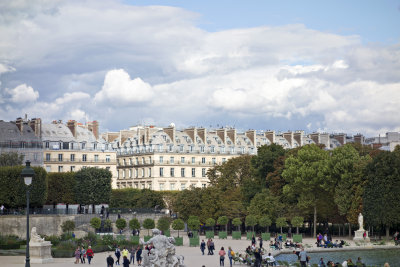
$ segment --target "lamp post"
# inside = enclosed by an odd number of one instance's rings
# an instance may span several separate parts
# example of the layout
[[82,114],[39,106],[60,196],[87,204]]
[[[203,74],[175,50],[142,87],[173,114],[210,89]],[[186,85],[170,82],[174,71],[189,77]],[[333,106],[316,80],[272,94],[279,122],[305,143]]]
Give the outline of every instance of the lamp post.
[[24,179],[24,182],[27,187],[26,193],[27,203],[27,208],[26,212],[27,216],[27,220],[26,225],[27,225],[27,229],[26,234],[27,232],[26,239],[26,254],[25,267],[30,267],[30,263],[29,244],[29,197],[30,193],[29,188],[30,190],[30,185],[35,174],[34,170],[30,167],[30,160],[26,161],[26,167],[22,170],[21,175]]

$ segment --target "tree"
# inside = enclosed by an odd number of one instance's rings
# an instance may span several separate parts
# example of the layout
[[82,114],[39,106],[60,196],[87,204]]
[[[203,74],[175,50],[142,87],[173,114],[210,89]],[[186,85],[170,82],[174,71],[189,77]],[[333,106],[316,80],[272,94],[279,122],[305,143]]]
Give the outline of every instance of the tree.
[[374,158],[372,162],[367,165],[366,172],[366,183],[363,198],[363,208],[365,220],[368,224],[375,226],[382,225],[386,226],[386,237],[389,238],[389,231],[391,226],[398,225],[400,222],[400,194],[397,192],[400,192],[400,150],[398,146],[393,152],[389,152],[383,151]]
[[208,187],[201,190],[201,203],[202,207],[201,209],[200,220],[204,222],[208,218],[216,218],[220,215],[222,214],[222,197],[223,197],[221,193],[217,188],[213,187]]
[[313,209],[313,227],[314,225],[313,233],[314,239],[316,236],[316,230],[318,205],[324,204],[324,202],[329,201],[329,192],[324,189],[323,185],[327,172],[328,174],[327,165],[328,153],[320,148],[316,145],[312,144],[301,147],[296,156],[291,156],[286,159],[285,168],[282,175],[287,182],[283,189],[285,196],[289,198],[296,199],[298,207],[302,210],[307,210],[311,208]]
[[229,221],[229,220],[227,216],[222,216],[218,218],[217,223],[219,225],[225,225],[225,231],[228,231],[228,229],[227,225]]
[[271,226],[272,222],[272,221],[269,216],[264,215],[259,218],[259,225],[262,227],[267,227],[267,232],[269,232],[269,227]]
[[110,229],[112,227],[112,223],[110,219],[106,219],[104,222],[104,229]]
[[235,218],[232,220],[232,224],[237,227],[239,227],[242,223],[241,219],[239,218]]
[[174,204],[176,211],[179,215],[179,217],[186,221],[189,217],[191,215],[201,216],[202,206],[203,206],[201,201],[202,199],[202,189],[198,188],[192,188],[189,190],[185,190],[181,191],[177,198],[175,203]]
[[69,204],[71,203],[75,203],[75,189],[76,181],[74,172],[67,172],[63,173],[58,171],[57,173],[47,173],[48,179],[48,191],[46,203],[50,204],[65,203]]
[[188,221],[188,225],[191,230],[195,230],[197,231],[200,227],[200,221],[198,217],[196,216],[189,216]]
[[154,209],[157,205],[159,208],[163,208],[164,204],[162,192],[155,191],[148,189],[123,188],[124,189],[114,189],[111,191],[110,202],[110,207],[113,208],[150,209]]
[[121,231],[126,228],[127,222],[126,224],[126,220],[124,218],[120,218],[116,220],[116,227]]
[[178,231],[178,238],[179,236],[179,230],[183,230],[184,228],[184,221],[180,219],[175,219],[172,223],[172,227],[173,229]]
[[90,225],[95,229],[97,230],[100,229],[101,225],[101,219],[97,217],[93,217],[90,221]]
[[140,223],[137,218],[134,218],[130,220],[129,223],[129,227],[131,230],[135,230],[140,229],[141,226]]
[[279,227],[280,227],[280,231],[282,234],[282,227],[288,226],[287,225],[286,218],[284,217],[280,217],[276,219],[276,226]]
[[168,230],[169,230],[171,222],[170,218],[165,216],[163,217],[162,217],[158,220],[157,224],[157,228],[164,232]]
[[150,235],[149,232],[149,230],[155,228],[155,224],[154,220],[150,218],[146,218],[143,222],[143,228],[147,229],[148,231],[148,235]]
[[252,228],[253,233],[254,231],[254,227],[257,223],[257,217],[253,215],[248,215],[247,217],[246,215],[245,222],[246,226],[251,226]]
[[215,220],[212,218],[208,218],[206,221],[206,226],[208,227],[212,227],[212,230],[214,230]]
[[15,166],[22,165],[24,160],[24,156],[25,155],[19,154],[16,152],[5,152],[0,154],[0,167],[5,166]]
[[109,170],[105,169],[91,167],[82,169],[75,173],[76,180],[75,191],[75,195],[77,203],[84,204],[93,204],[110,203],[111,187],[111,179],[112,175]]
[[301,227],[302,226],[304,222],[304,218],[300,216],[296,216],[292,218],[291,221],[292,226],[296,227],[296,234],[299,234],[299,227]]
[[65,232],[69,233],[75,229],[75,222],[71,220],[68,220],[64,222],[61,226],[63,232]]
[[[25,185],[24,180],[21,176],[21,172],[25,166],[13,166],[11,167],[0,167],[0,203],[9,208],[13,208],[26,207],[26,191],[28,187]],[[29,187],[30,195],[30,203],[31,207],[40,207],[44,205],[47,197],[47,174],[45,170],[41,167],[33,167],[35,174]]]
[[256,216],[259,220],[262,216],[266,215],[274,219],[283,214],[284,210],[284,205],[283,207],[282,201],[280,201],[279,197],[273,196],[268,189],[265,189],[261,192],[257,193],[253,199],[252,199],[248,208],[248,214]]

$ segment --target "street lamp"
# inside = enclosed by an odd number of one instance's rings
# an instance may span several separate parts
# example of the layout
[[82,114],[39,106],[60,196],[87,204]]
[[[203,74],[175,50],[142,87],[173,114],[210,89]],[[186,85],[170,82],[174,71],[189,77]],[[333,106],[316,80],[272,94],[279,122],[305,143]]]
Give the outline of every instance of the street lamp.
[[26,212],[27,216],[27,228],[26,243],[27,241],[26,248],[26,254],[25,267],[30,267],[30,263],[29,244],[29,193],[30,195],[29,187],[32,182],[32,178],[33,178],[35,174],[34,170],[30,167],[30,160],[26,161],[26,167],[22,170],[21,175],[24,179],[25,186],[26,184],[27,186],[26,194],[27,202],[27,208]]

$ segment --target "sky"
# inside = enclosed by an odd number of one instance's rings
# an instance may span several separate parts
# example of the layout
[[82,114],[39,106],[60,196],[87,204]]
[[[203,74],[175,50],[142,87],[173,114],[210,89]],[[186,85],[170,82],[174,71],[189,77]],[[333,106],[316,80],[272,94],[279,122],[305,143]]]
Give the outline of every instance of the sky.
[[0,119],[8,121],[28,114],[28,118],[39,117],[46,123],[56,120],[99,121],[101,131],[115,131],[139,124],[166,126],[173,122],[179,129],[191,126],[220,128],[225,126],[246,129],[287,131],[364,133],[367,137],[400,130],[400,1],[306,1],[224,0],[216,1],[90,0],[59,1],[55,0],[15,0],[0,2]]

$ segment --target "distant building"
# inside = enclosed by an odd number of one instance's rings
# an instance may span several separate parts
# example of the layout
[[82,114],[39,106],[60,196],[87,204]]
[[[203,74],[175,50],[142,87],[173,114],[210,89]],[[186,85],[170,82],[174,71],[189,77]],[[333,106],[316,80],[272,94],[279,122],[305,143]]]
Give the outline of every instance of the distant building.
[[25,115],[25,119],[17,118],[16,121],[6,122],[0,119],[0,153],[15,152],[19,154],[24,156],[24,161],[28,160],[31,161],[32,166],[43,166],[43,149],[42,144],[40,138],[41,124],[41,120],[37,119],[27,120],[27,117]]

